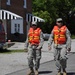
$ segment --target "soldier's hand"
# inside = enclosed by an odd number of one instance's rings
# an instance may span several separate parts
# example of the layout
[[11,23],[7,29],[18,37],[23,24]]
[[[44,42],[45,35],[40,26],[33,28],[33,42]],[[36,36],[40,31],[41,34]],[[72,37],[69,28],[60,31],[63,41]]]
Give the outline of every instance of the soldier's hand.
[[71,48],[68,48],[68,52],[72,51],[71,50]]
[[48,49],[51,50],[51,46],[48,46]]
[[37,50],[41,50],[43,48],[39,46],[38,45]]

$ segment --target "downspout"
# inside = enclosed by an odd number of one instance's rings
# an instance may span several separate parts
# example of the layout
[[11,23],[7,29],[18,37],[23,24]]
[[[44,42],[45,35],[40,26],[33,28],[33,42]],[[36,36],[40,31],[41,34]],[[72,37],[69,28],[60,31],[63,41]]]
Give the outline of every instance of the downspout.
[[1,0],[0,1],[0,11],[1,9]]

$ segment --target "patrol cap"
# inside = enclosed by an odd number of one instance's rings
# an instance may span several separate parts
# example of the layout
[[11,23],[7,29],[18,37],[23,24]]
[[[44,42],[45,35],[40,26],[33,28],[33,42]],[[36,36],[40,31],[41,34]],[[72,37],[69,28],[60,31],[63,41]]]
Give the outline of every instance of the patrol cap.
[[59,21],[63,21],[62,18],[60,18],[56,19],[57,23]]
[[35,25],[33,26],[37,26],[37,22],[32,22],[32,26]]

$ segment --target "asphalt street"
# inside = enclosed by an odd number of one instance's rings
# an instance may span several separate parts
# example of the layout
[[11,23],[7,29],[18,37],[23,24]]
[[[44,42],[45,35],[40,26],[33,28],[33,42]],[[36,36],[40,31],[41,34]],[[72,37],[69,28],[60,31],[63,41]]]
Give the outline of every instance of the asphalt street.
[[[0,55],[0,75],[4,75],[8,74],[21,70],[26,69],[28,66],[28,62],[27,57],[28,53],[26,52],[18,52],[20,53],[17,52],[15,53],[4,53],[6,54],[2,53]],[[42,53],[42,58],[40,62],[41,63],[42,63],[53,60],[54,58],[53,53],[53,49],[52,51],[48,51],[47,47],[48,49],[47,42],[48,41],[45,41],[43,46]],[[19,50],[24,49],[24,44],[26,43],[16,42],[15,43],[15,44],[9,48],[7,49],[12,50],[18,50],[21,49]],[[12,43],[11,41],[10,43]]]
[[[39,75],[56,75],[57,73],[56,66],[55,65],[55,61],[53,60],[51,61],[49,61],[45,63],[41,64],[39,71]],[[75,75],[75,53],[70,53],[69,56],[69,58],[67,62],[67,66],[66,71],[67,69],[67,75]],[[6,75],[26,75],[28,68],[24,68],[26,69],[20,70]]]
[[[0,54],[0,75],[26,75],[26,74],[28,70],[28,66],[27,53],[23,52],[24,53],[16,53],[4,54]],[[45,41],[43,47],[42,52],[42,56],[41,63],[39,71],[39,75],[55,75],[57,73],[55,65],[55,62],[51,60],[55,59],[54,58],[53,53],[54,51],[53,50],[49,51],[48,50],[47,41]],[[68,59],[70,67],[68,65],[69,68],[67,70],[69,75],[75,75],[74,71],[75,73],[75,63],[74,65],[75,61],[75,57],[74,59],[75,55],[74,52],[75,54],[75,39],[73,40],[72,41],[71,48],[71,52],[69,55],[68,53],[69,59]],[[24,43],[19,42],[21,43],[17,42],[19,43],[15,42],[15,44],[9,48],[7,49],[12,50],[24,49]]]

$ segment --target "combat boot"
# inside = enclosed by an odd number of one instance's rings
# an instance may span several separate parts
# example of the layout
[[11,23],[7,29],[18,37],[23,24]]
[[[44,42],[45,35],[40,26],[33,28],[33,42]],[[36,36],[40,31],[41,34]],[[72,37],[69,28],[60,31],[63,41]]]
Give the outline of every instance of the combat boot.
[[63,69],[63,75],[67,75],[66,71],[67,70]]
[[63,72],[63,75],[67,75],[67,73],[65,72]]
[[61,75],[61,69],[62,68],[58,69],[58,71],[57,75]]
[[33,69],[29,69],[28,73],[26,74],[29,75],[34,74],[34,70]]
[[35,75],[39,75],[38,70],[35,70]]

